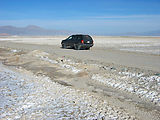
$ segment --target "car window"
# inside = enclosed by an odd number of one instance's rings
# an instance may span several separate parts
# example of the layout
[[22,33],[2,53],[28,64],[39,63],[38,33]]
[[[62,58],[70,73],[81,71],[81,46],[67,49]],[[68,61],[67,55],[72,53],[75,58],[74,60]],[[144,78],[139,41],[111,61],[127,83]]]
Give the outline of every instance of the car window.
[[74,36],[73,34],[72,39],[75,40],[76,38],[75,34]]
[[77,37],[77,40],[81,40],[81,37]]
[[87,40],[92,40],[92,38],[88,35],[86,35],[82,37],[84,38],[82,39]]
[[72,39],[72,36],[71,36],[67,39],[70,40]]
[[82,40],[82,36],[77,36],[77,38],[78,42],[80,40]]

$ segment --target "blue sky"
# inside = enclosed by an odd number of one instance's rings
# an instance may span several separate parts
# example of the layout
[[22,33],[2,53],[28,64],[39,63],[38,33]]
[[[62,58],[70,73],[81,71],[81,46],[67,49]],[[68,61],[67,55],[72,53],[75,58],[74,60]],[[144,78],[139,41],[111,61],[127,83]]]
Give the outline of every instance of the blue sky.
[[37,25],[45,28],[52,29],[59,29],[75,31],[79,32],[92,33],[102,34],[109,33],[118,33],[137,32],[141,32],[152,31],[160,29],[160,0],[0,0],[0,26],[7,25],[12,25],[16,26],[23,27],[27,25]]

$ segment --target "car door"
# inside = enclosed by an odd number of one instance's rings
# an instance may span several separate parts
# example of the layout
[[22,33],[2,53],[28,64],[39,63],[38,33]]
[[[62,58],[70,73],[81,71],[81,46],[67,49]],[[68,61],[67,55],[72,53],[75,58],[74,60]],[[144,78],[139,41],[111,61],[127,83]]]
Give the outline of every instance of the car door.
[[82,35],[78,35],[77,37],[76,44],[82,43],[81,42],[82,39],[83,41],[82,36]]
[[76,36],[74,35],[73,34],[70,44],[71,48],[72,46],[73,48],[76,41]]
[[69,36],[67,39],[66,45],[69,46],[71,45],[72,37],[73,36]]
[[71,48],[75,46],[74,45],[76,41],[76,36],[74,35],[72,35],[70,39],[69,37],[69,45]]
[[74,44],[77,44],[79,39],[79,36],[76,35],[74,39]]

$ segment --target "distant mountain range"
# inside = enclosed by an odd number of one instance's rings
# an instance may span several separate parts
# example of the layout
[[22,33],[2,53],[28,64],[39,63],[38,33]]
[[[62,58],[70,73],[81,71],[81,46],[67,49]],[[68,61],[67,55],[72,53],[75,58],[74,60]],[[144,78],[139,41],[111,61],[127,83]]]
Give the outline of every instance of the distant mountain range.
[[122,34],[119,35],[126,36],[160,36],[160,30],[155,30],[155,31],[141,32],[142,33],[134,32],[130,32]]
[[[14,35],[23,36],[46,36],[63,35],[68,35],[75,34],[74,32],[61,30],[53,30],[45,29],[41,27],[33,25],[28,25],[30,26],[23,27],[7,26],[0,26],[0,36],[10,36]],[[160,36],[160,30],[155,30],[157,31],[141,32],[142,33],[135,32],[121,33],[117,33],[113,34],[115,33],[109,34],[110,33],[102,34],[91,34],[94,35],[98,35],[115,36]]]
[[155,30],[155,31],[141,32],[133,32],[121,33],[117,33],[105,34],[103,35],[110,36],[160,36],[160,30]]
[[28,25],[30,26],[23,27],[7,26],[0,26],[0,35],[3,36],[13,35],[26,36],[45,36],[60,35],[68,35],[72,33],[71,31],[57,30],[51,30],[45,29],[41,27],[33,25]]
[[160,30],[156,30],[154,31],[146,32],[142,33],[142,35],[146,35],[155,36],[160,36]]

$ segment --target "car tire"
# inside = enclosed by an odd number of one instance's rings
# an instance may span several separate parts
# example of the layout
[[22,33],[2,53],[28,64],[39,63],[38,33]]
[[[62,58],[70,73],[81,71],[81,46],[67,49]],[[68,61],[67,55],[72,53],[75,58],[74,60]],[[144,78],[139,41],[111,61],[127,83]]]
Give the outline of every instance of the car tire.
[[90,50],[90,46],[89,48],[86,48],[86,50]]
[[62,44],[62,48],[66,48],[65,49],[68,47],[64,44]]
[[74,44],[74,49],[76,50],[80,50],[81,49],[81,45]]
[[62,44],[62,48],[64,48],[64,44]]

